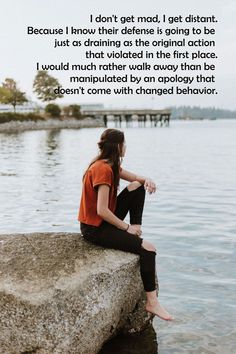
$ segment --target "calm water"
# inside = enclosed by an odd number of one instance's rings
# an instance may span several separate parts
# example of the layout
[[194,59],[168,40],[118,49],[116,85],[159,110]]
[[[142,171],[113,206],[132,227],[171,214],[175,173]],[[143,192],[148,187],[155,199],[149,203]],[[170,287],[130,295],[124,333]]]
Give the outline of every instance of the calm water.
[[[206,120],[193,122],[171,121],[170,127],[156,128],[134,126],[130,128],[123,127],[128,145],[123,165],[125,169],[153,178],[159,188],[155,194],[146,194],[143,224],[143,237],[153,242],[157,248],[157,267],[160,285],[160,300],[177,319],[173,324],[154,318],[155,333],[143,335],[139,340],[138,349],[136,339],[119,341],[119,353],[137,353],[153,354],[157,352],[157,341],[159,353],[212,353],[229,354],[236,353],[236,288],[235,266],[236,216],[236,120],[223,120],[211,121]],[[84,169],[97,152],[97,143],[104,128],[92,128],[79,130],[43,131],[27,132],[16,134],[0,134],[0,233],[46,231],[64,231],[79,232],[77,216],[81,192],[81,180]],[[117,343],[105,353],[116,353]],[[128,182],[122,181],[121,188],[125,187]],[[147,342],[150,348],[147,353]],[[114,127],[111,122],[108,127]]]

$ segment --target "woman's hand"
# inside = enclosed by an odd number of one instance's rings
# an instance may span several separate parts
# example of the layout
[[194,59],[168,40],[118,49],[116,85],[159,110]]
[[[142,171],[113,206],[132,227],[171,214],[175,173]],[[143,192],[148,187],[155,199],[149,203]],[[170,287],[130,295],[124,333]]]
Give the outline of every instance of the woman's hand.
[[148,178],[146,178],[144,183],[144,187],[149,193],[150,194],[156,192],[156,185],[152,179]]
[[141,227],[140,229],[140,225],[129,225],[127,232],[138,236],[141,236],[142,232]]

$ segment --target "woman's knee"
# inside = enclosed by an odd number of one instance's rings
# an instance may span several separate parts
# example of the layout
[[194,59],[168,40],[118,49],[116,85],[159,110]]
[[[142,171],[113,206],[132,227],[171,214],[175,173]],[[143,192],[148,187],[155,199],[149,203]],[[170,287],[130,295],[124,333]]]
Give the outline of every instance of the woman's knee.
[[151,242],[144,240],[143,239],[141,246],[145,249],[149,251],[153,251],[156,252],[156,248],[155,247]]
[[140,187],[141,186],[143,185],[141,183],[137,181],[134,181],[130,183],[127,187],[128,190],[131,191],[136,189]]

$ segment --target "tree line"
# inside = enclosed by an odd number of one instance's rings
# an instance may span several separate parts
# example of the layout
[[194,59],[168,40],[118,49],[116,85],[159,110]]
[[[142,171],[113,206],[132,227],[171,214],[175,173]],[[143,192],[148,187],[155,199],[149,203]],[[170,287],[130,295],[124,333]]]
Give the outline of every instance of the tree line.
[[187,118],[194,119],[209,118],[207,119],[226,118],[236,118],[236,111],[234,110],[223,109],[212,107],[187,106],[183,105],[185,106],[173,106],[167,107],[172,110],[170,111],[172,112],[171,117],[173,119],[185,119]]
[[[38,99],[43,102],[49,102],[45,107],[45,113],[47,113],[51,116],[58,117],[61,113],[61,108],[56,104],[52,102],[58,98],[62,98],[65,96],[61,93],[57,94],[53,91],[60,85],[59,81],[55,78],[49,75],[47,71],[39,70],[36,75],[33,82],[33,91]],[[0,87],[0,103],[12,105],[15,114],[17,105],[21,105],[29,101],[26,96],[26,93],[20,90],[15,80],[11,78],[6,78]],[[74,104],[63,107],[63,113],[67,116],[72,116],[76,118],[81,118],[80,107],[81,106]]]

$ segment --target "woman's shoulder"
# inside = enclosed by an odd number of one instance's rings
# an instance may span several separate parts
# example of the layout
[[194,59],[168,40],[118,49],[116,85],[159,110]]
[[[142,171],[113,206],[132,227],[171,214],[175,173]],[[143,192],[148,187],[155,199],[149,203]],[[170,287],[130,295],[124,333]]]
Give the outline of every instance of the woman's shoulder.
[[112,169],[111,165],[110,165],[108,160],[106,159],[102,159],[95,161],[90,167],[90,169],[99,168],[103,168]]

